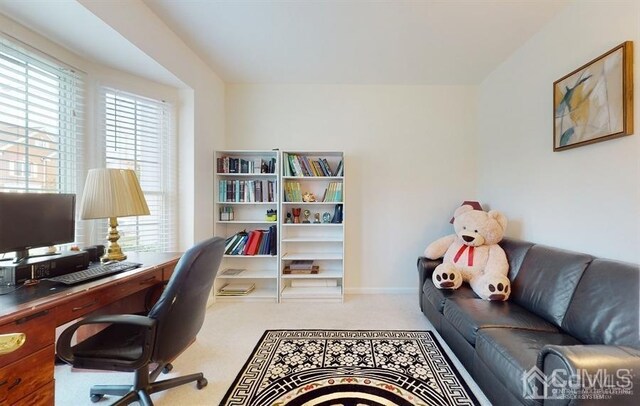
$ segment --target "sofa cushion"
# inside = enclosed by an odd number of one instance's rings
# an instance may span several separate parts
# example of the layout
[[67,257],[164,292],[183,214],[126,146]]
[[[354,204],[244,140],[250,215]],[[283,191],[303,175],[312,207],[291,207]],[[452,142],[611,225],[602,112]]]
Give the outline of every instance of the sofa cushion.
[[576,289],[562,324],[564,330],[587,344],[599,344],[628,346],[640,349],[639,314],[640,271],[638,265],[609,260],[595,259],[588,267],[584,273]]
[[526,255],[529,250],[534,244],[529,242],[514,239],[505,237],[499,244],[504,250],[508,260],[509,266],[509,272],[508,277],[510,280],[514,280],[521,267],[521,266]]
[[478,297],[473,291],[468,284],[463,284],[460,288],[455,290],[439,289],[429,280],[424,283],[423,292],[428,301],[429,301],[438,312],[442,313],[446,299],[451,297],[464,298],[476,298]]
[[508,301],[504,302],[496,302],[479,299],[449,298],[445,303],[443,315],[449,322],[471,345],[475,345],[477,331],[482,328],[495,327],[516,328],[552,332],[559,332],[557,327],[516,304]]
[[[497,328],[485,328],[478,332],[476,343],[476,354],[483,363],[491,367],[491,371],[502,384],[515,396],[521,399],[524,395],[523,377],[532,367],[536,366],[538,355],[543,346],[548,344],[561,345],[580,345],[579,341],[568,335],[558,332],[552,332]],[[530,393],[540,393],[533,385],[538,381],[533,379],[528,384]]]
[[562,321],[579,280],[587,266],[594,259],[590,255],[567,251],[539,245],[535,245],[529,249],[517,274],[512,283],[512,292],[509,299],[559,327],[562,325]]

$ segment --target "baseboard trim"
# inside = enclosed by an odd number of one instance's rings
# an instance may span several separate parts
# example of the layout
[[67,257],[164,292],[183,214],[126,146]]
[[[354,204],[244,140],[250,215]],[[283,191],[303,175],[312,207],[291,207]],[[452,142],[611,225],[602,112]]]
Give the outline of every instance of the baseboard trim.
[[345,294],[407,294],[418,294],[418,288],[345,288]]

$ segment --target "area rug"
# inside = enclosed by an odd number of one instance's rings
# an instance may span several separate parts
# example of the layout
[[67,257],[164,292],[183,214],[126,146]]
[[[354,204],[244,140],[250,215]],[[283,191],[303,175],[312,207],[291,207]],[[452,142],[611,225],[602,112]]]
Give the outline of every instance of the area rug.
[[258,406],[303,405],[308,406],[349,405],[477,405],[477,401],[430,331],[350,330],[267,330],[222,400],[221,405],[245,405]]

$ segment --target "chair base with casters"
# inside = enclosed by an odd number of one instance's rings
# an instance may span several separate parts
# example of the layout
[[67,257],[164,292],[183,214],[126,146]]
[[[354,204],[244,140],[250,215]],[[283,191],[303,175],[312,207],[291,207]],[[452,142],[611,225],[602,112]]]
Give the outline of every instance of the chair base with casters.
[[[155,393],[193,382],[196,382],[196,388],[201,389],[207,386],[208,382],[202,372],[160,381],[150,382],[150,380],[154,380],[154,373],[149,374],[147,367],[142,367],[134,372],[134,385],[94,385],[90,391],[90,398],[93,403],[98,402],[106,395],[123,396],[112,406],[127,405],[133,402],[137,401],[143,406],[152,406],[153,404],[150,398],[151,394]],[[164,373],[168,373],[172,368],[171,364],[168,364],[162,368],[158,367],[154,372],[162,370]]]

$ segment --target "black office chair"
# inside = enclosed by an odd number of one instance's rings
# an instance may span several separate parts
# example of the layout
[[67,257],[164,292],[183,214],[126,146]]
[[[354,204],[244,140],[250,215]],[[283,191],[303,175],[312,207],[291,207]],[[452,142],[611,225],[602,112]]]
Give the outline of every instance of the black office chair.
[[[153,405],[150,394],[195,381],[199,390],[205,387],[207,382],[202,373],[188,375],[162,381],[154,382],[161,371],[168,372],[172,367],[170,363],[175,358],[193,342],[204,321],[206,306],[224,251],[224,239],[215,237],[199,243],[186,251],[177,264],[174,272],[161,296],[146,316],[136,315],[106,315],[86,318],[65,329],[57,341],[57,355],[73,367],[128,372],[135,372],[135,381],[133,385],[98,385],[91,388],[90,395],[92,401],[97,402],[105,395],[125,395],[113,405],[126,405],[138,400],[141,405]],[[108,327],[76,345],[71,347],[71,338],[80,326],[97,323],[112,323]],[[153,363],[157,365],[151,373],[149,365]]]

